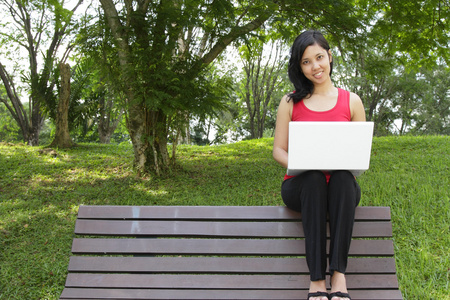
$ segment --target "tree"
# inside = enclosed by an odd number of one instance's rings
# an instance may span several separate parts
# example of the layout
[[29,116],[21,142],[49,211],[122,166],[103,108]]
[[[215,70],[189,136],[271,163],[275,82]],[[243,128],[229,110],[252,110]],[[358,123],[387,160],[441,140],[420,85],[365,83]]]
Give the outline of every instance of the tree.
[[[265,4],[247,7],[252,16],[250,20],[241,22],[232,4],[227,1],[185,1],[135,2],[125,2],[124,9],[118,10],[112,0],[100,0],[115,42],[117,55],[121,70],[121,80],[127,99],[127,125],[133,144],[136,166],[139,172],[153,170],[158,174],[167,169],[170,163],[167,148],[170,120],[176,120],[171,116],[186,115],[180,112],[204,114],[218,103],[211,98],[210,87],[205,80],[201,80],[207,66],[234,40],[257,28],[270,17]],[[237,25],[229,31],[232,23]],[[244,11],[241,18],[247,15]]]
[[377,135],[384,135],[390,132],[390,128],[394,122],[396,117],[392,110],[391,102],[398,85],[398,73],[396,69],[398,67],[398,63],[396,59],[383,53],[379,49],[367,47],[367,49],[361,50],[356,57],[356,59],[348,59],[344,61],[339,52],[333,54],[335,61],[336,71],[333,76],[339,84],[358,94],[361,98],[364,104],[366,112],[366,119],[375,123],[374,133]]
[[241,48],[241,55],[244,72],[243,82],[239,92],[240,98],[244,101],[247,112],[246,116],[249,122],[251,139],[263,137],[267,115],[272,101],[280,99],[274,99],[274,93],[281,84],[285,78],[281,77],[280,73],[286,70],[286,59],[283,54],[283,43],[280,39],[278,42],[270,42],[268,47],[264,47],[264,41],[258,40],[253,40],[253,42],[247,44]]
[[416,112],[413,117],[415,123],[411,131],[416,134],[439,134],[450,135],[450,70],[448,66],[440,65],[430,70],[422,69],[420,73],[416,75],[416,78],[422,82],[421,94],[422,96],[420,103],[416,108]]
[[68,113],[70,98],[70,65],[68,64],[60,63],[59,65],[61,77],[61,85],[57,110],[56,121],[56,130],[54,139],[50,146],[51,147],[65,148],[69,148],[73,146],[73,142],[70,136],[69,131],[68,117]]
[[[54,95],[55,79],[53,75],[55,63],[57,59],[59,48],[74,27],[72,20],[73,13],[81,3],[81,0],[70,10],[64,8],[62,3],[55,1],[13,1],[1,0],[0,5],[3,16],[11,16],[7,21],[2,23],[1,39],[2,51],[6,57],[13,57],[8,63],[15,61],[13,55],[21,49],[26,51],[28,55],[28,70],[20,70],[22,78],[29,91],[29,116],[23,106],[18,89],[16,74],[8,72],[5,66],[6,61],[0,62],[0,74],[8,99],[1,97],[2,101],[18,124],[22,132],[24,141],[33,146],[39,144],[39,133],[45,117],[44,108],[55,107],[56,100]],[[68,52],[66,51],[61,60],[65,60]],[[21,64],[16,62],[16,67]]]

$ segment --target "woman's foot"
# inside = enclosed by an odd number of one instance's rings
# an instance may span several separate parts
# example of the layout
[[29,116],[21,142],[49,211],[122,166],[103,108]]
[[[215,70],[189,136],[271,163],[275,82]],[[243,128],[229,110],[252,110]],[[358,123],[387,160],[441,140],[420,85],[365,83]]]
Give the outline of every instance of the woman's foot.
[[317,281],[311,281],[310,286],[308,297],[308,300],[328,300],[328,295],[326,287],[326,281],[324,280],[321,280]]
[[336,271],[334,271],[332,276],[331,279],[331,287],[330,300],[351,300],[350,296],[348,295],[348,291],[347,289],[345,276],[344,274]]

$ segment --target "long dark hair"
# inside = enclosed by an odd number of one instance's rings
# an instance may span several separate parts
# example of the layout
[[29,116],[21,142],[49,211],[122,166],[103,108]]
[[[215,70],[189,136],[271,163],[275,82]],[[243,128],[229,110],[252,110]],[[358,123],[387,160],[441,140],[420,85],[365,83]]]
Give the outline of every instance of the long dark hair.
[[[330,47],[327,41],[324,37],[321,32],[314,30],[309,30],[300,34],[295,40],[291,48],[290,58],[288,68],[288,73],[290,81],[294,84],[295,91],[289,95],[289,99],[293,99],[294,103],[296,103],[302,100],[308,95],[312,95],[314,88],[313,84],[310,80],[306,78],[301,69],[300,63],[304,52],[307,47],[312,45],[317,44],[323,48],[328,52]],[[333,64],[331,61],[330,66],[330,77],[333,69]]]

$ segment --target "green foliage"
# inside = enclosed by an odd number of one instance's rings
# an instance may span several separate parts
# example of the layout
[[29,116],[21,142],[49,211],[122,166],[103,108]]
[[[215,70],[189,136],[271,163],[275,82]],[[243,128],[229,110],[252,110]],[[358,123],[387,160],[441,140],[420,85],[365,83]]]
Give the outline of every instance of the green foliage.
[[[273,139],[259,139],[220,146],[179,146],[178,168],[166,177],[137,177],[132,170],[133,155],[129,144],[117,145],[84,144],[69,150],[56,150],[57,156],[38,153],[40,149],[26,146],[0,143],[0,250],[0,299],[58,299],[64,285],[78,207],[82,204],[91,205],[283,205],[280,195],[280,187],[285,170],[276,164],[272,157]],[[397,269],[401,289],[405,299],[447,299],[449,287],[448,267],[450,263],[449,249],[450,203],[448,189],[449,185],[450,145],[448,136],[426,136],[422,137],[386,137],[374,139],[370,169],[358,178],[363,192],[361,205],[391,206]]]
[[20,133],[20,129],[3,103],[0,102],[0,141],[15,142],[22,140],[22,137]]
[[[69,113],[69,127],[72,137],[75,142],[99,142],[99,127],[103,125],[113,126],[114,122],[121,118],[124,107],[124,103],[122,94],[119,90],[115,88],[113,79],[108,72],[110,68],[100,65],[95,57],[91,56],[87,57],[81,55],[77,64],[72,69],[71,95]],[[121,133],[125,132],[121,129]]]
[[[161,110],[168,116],[174,115],[179,111],[186,111],[190,113],[201,115],[208,113],[218,104],[217,97],[210,91],[214,88],[209,84],[209,75],[199,62],[199,57],[189,50],[198,47],[198,39],[186,40],[185,50],[179,44],[180,39],[183,39],[185,34],[193,34],[194,27],[201,31],[203,27],[207,27],[210,21],[217,21],[218,13],[226,13],[220,17],[228,16],[229,6],[225,1],[214,1],[211,5],[211,10],[205,10],[205,3],[197,1],[187,1],[186,6],[173,2],[151,3],[147,11],[137,9],[119,10],[120,17],[124,19],[123,27],[128,24],[126,36],[129,40],[129,60],[128,69],[113,80],[127,82],[126,87],[133,89],[135,98],[131,104],[143,102],[149,110]],[[214,27],[210,35],[218,34],[223,30],[220,26],[224,23],[218,23],[219,26]],[[109,56],[113,58],[117,49],[105,48]],[[126,14],[132,14],[132,18]],[[220,32],[214,33],[214,29]]]
[[450,8],[448,4],[443,3],[439,0],[423,1],[407,1],[398,0],[394,1],[389,1],[390,6],[386,7],[385,12],[380,21],[383,20],[379,27],[381,32],[390,34],[392,40],[397,41],[390,46],[391,51],[400,51],[407,54],[405,58],[409,57],[416,62],[416,67],[421,67],[425,64],[434,64],[435,60],[432,58],[440,57],[448,63],[450,58],[448,51],[445,49],[448,44],[448,37],[444,32],[448,33],[449,28],[448,23],[450,15]]

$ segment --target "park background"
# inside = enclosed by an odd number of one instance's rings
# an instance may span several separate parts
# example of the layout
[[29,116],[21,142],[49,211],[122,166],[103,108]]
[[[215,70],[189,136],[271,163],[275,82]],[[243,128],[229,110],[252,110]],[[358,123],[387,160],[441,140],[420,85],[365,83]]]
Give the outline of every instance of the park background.
[[356,92],[364,102],[367,120],[375,122],[371,167],[359,180],[364,192],[362,205],[384,205],[392,208],[398,277],[405,299],[448,299],[450,269],[449,196],[449,110],[450,105],[449,32],[450,6],[448,1],[291,0],[277,1],[174,0],[170,1],[28,1],[0,0],[0,159],[0,299],[57,299],[64,284],[76,212],[80,204],[155,205],[280,205],[279,186],[284,171],[271,158],[276,109],[281,97],[292,90],[286,72],[290,44],[301,31],[312,28],[321,30],[330,42],[334,60],[333,78],[335,85]]

